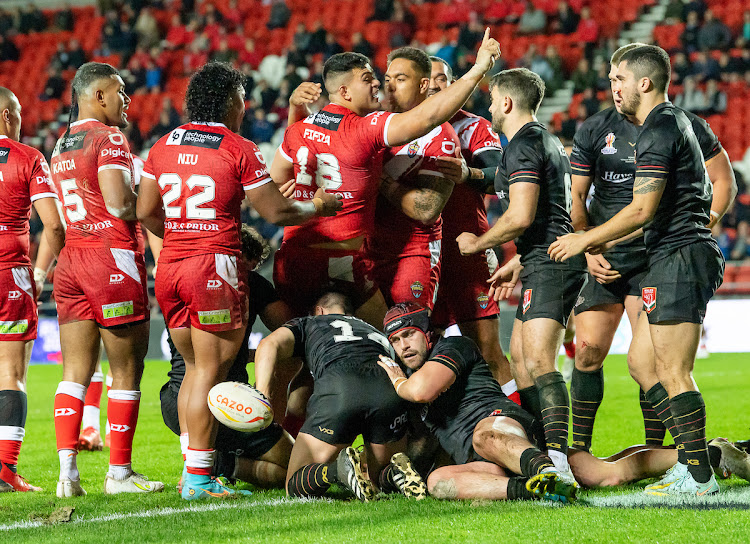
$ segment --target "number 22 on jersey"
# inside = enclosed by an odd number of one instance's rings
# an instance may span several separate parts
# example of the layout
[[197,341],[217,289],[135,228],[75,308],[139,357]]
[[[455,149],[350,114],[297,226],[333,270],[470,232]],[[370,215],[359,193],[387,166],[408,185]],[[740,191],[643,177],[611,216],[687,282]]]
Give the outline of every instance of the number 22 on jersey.
[[[203,190],[185,198],[185,219],[211,220],[216,219],[216,210],[211,207],[198,207],[211,202],[215,199],[215,182],[210,176],[194,174],[185,180],[185,186],[191,191],[197,187]],[[158,182],[161,189],[166,191],[162,197],[166,218],[181,218],[181,207],[172,205],[181,197],[183,180],[176,173],[165,173],[160,176]]]

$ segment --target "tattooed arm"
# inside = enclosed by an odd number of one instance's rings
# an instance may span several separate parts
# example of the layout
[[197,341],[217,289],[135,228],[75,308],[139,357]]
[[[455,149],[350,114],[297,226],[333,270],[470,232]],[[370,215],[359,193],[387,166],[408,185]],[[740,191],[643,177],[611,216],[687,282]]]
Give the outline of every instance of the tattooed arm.
[[639,229],[652,220],[656,212],[666,184],[666,178],[654,177],[636,177],[634,185],[632,202],[604,224],[581,234],[571,234],[561,237],[550,245],[548,252],[554,260],[563,261],[592,247],[600,246],[610,241],[619,239]]
[[426,225],[432,225],[437,221],[452,192],[454,184],[450,179],[429,175],[419,175],[414,186],[406,186],[397,182],[385,174],[383,174],[380,187],[380,193],[394,206],[410,218],[421,222]]

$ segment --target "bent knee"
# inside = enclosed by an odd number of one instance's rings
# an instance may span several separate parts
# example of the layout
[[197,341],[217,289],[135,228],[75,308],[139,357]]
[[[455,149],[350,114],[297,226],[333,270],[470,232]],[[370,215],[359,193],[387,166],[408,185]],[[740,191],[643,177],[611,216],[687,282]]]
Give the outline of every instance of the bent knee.
[[454,479],[440,473],[439,469],[429,476],[427,482],[428,493],[436,499],[449,500],[455,500],[458,496],[458,491],[456,483]]

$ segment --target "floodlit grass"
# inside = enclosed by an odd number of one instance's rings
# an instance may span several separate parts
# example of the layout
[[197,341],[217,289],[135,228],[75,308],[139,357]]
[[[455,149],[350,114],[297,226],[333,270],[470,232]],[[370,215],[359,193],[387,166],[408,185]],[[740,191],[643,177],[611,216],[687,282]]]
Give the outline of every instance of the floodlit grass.
[[[442,502],[430,499],[415,504],[397,496],[371,505],[339,500],[313,501],[288,501],[281,491],[257,491],[249,499],[195,504],[181,500],[174,489],[182,467],[177,437],[167,430],[161,419],[158,391],[166,379],[167,363],[154,361],[148,363],[144,377],[140,420],[134,448],[134,468],[168,485],[165,493],[149,496],[103,496],[102,489],[109,451],[79,454],[82,482],[88,497],[57,500],[55,493],[58,465],[54,439],[53,396],[62,372],[59,366],[34,366],[28,371],[29,414],[19,470],[31,483],[45,487],[42,493],[0,494],[0,542],[208,542],[248,541],[259,542],[620,542],[697,542],[727,538],[734,542],[746,542],[750,533],[750,511],[736,508],[750,508],[750,490],[744,481],[734,478],[722,484],[723,494],[700,508],[643,507],[642,483],[620,489],[585,492],[580,505],[561,507],[542,504],[472,501]],[[695,376],[707,402],[709,437],[722,436],[737,440],[750,438],[749,356],[720,354],[697,363]],[[603,456],[643,441],[643,429],[638,402],[638,388],[628,376],[624,356],[611,356],[605,364],[605,400],[598,417],[594,440],[594,453]],[[44,524],[44,520],[64,505],[76,507],[70,523]],[[106,399],[102,401],[102,422],[105,417]]]

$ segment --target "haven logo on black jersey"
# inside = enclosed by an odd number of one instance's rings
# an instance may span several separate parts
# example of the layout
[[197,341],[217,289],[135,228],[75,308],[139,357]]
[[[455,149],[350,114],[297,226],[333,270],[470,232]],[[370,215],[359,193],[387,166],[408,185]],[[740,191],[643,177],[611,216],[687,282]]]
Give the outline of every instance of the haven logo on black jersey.
[[197,147],[213,149],[219,149],[225,135],[191,129],[191,130],[179,128],[172,131],[168,137],[166,145],[187,145]]
[[4,164],[8,162],[9,155],[10,151],[10,148],[2,147],[0,147],[0,163]]

